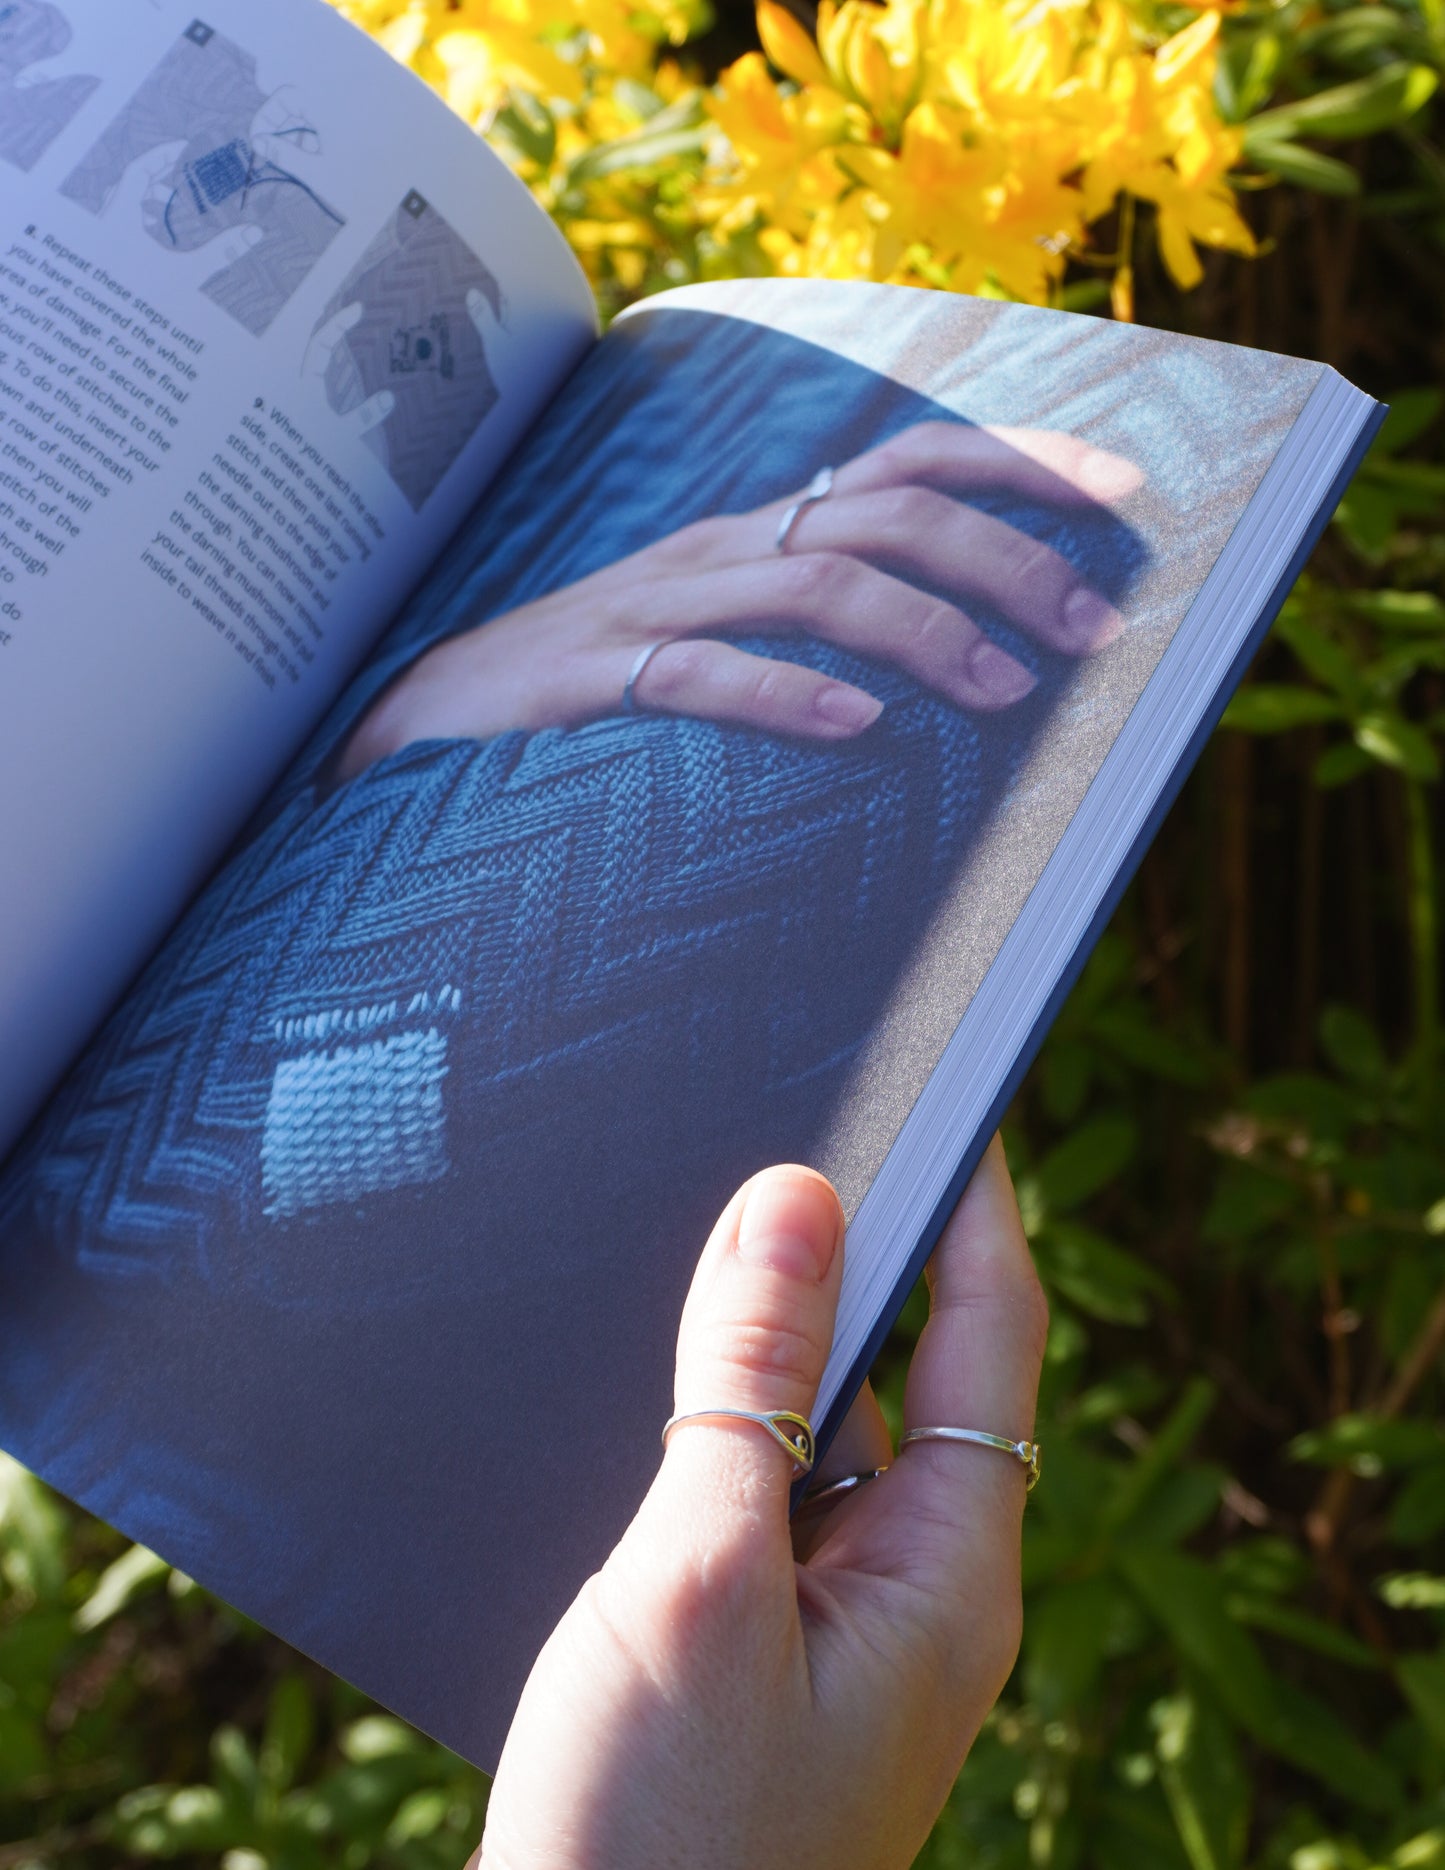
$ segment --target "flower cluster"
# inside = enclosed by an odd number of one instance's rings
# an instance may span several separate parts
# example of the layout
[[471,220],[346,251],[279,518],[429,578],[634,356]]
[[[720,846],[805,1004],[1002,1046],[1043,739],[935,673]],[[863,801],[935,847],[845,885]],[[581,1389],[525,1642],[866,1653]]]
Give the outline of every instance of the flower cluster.
[[[562,227],[608,310],[649,290],[694,276],[696,265],[673,256],[676,235],[685,234],[692,216],[680,206],[669,213],[668,198],[684,201],[691,172],[701,160],[705,116],[698,86],[683,77],[671,54],[708,22],[707,0],[332,0],[333,5],[426,81],[506,158]],[[638,143],[662,136],[659,160]]]
[[[1249,253],[1254,247],[1226,177],[1241,153],[1241,132],[1222,123],[1212,99],[1218,14],[1206,11],[1163,44],[1152,44],[1123,0],[1051,5],[1047,0],[821,0],[816,43],[775,0],[759,0],[758,19],[765,53],[746,55],[724,73],[710,107],[731,159],[705,199],[720,232],[750,228],[778,272],[891,280],[1045,301],[1057,287],[1070,257],[1091,259],[1090,229],[1121,205],[1152,202],[1162,258],[1176,282],[1187,289],[1202,277],[1195,243]],[[1122,239],[1107,266],[1116,276],[1115,308],[1128,314],[1128,243]]]
[[[1213,100],[1219,13],[1208,9],[1162,43],[1141,0],[821,0],[816,41],[777,0],[757,0],[761,51],[743,55],[708,89],[683,73],[672,54],[702,22],[705,0],[332,0],[498,144],[564,228],[605,299],[617,300],[681,278],[759,272],[918,283],[1042,302],[1056,297],[1071,260],[1110,278],[1116,313],[1129,317],[1136,203],[1149,203],[1164,265],[1182,288],[1202,277],[1198,246],[1254,251],[1228,178],[1242,151],[1242,132],[1222,122]],[[1101,252],[1099,227],[1113,216],[1116,229]]]
[[699,21],[697,11],[682,0],[332,0],[339,10],[432,85],[461,116],[484,132],[518,92],[542,103],[584,104],[599,78],[645,80],[653,75],[659,46],[682,43]]

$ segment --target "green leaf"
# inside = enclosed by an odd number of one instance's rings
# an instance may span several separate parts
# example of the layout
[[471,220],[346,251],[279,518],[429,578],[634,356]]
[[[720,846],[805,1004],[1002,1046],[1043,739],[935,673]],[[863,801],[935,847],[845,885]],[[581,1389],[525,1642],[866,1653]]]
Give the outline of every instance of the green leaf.
[[412,1729],[393,1717],[382,1715],[369,1715],[351,1724],[342,1736],[342,1750],[348,1760],[359,1765],[391,1756],[413,1754],[423,1745]]
[[1252,684],[1237,692],[1222,716],[1222,726],[1236,730],[1263,734],[1287,731],[1300,726],[1344,719],[1346,711],[1338,700],[1317,690],[1291,685]]
[[1376,1585],[1377,1594],[1393,1609],[1445,1609],[1445,1578],[1427,1572],[1393,1574],[1380,1578]]
[[507,104],[493,118],[494,130],[514,146],[521,155],[538,168],[548,169],[556,154],[557,130],[555,118],[545,104],[530,93],[514,89],[509,91]]
[[1091,1047],[1079,1041],[1059,1037],[1046,1047],[1040,1059],[1038,1069],[1045,1106],[1050,1117],[1060,1125],[1071,1124],[1079,1115],[1089,1088],[1093,1071],[1093,1052]]
[[574,187],[628,170],[653,167],[677,157],[700,153],[711,131],[700,95],[690,94],[657,114],[638,130],[620,138],[594,144],[569,165],[565,186]]
[[1049,1222],[1036,1247],[1042,1276],[1086,1315],[1111,1323],[1142,1325],[1150,1315],[1150,1298],[1173,1295],[1169,1282],[1149,1265],[1081,1223],[1062,1219]]
[[1445,1534],[1445,1465],[1424,1465],[1404,1480],[1394,1498],[1388,1522],[1391,1537],[1403,1545],[1425,1545]]
[[1211,1684],[1224,1707],[1248,1730],[1257,1734],[1274,1723],[1275,1682],[1253,1642],[1228,1615],[1224,1583],[1206,1564],[1184,1553],[1142,1547],[1120,1548],[1115,1563],[1182,1657]]
[[1318,92],[1293,103],[1269,110],[1255,116],[1245,131],[1245,151],[1253,159],[1256,142],[1290,141],[1303,136],[1333,140],[1355,140],[1404,123],[1432,96],[1438,85],[1438,75],[1427,66],[1398,62],[1385,66],[1369,76]]
[[1348,600],[1350,610],[1388,629],[1423,631],[1445,630],[1445,603],[1429,592],[1376,591],[1351,594]]
[[1364,692],[1361,672],[1347,650],[1330,636],[1296,612],[1287,618],[1282,617],[1275,628],[1309,674],[1326,687],[1332,689],[1353,709],[1362,705]]
[[1339,65],[1377,64],[1382,50],[1406,51],[1421,38],[1413,21],[1387,6],[1351,7],[1325,19],[1317,26],[1299,35],[1298,46]]
[[64,1516],[55,1498],[43,1484],[7,1455],[0,1453],[0,1574],[20,1596],[46,1601],[57,1597],[64,1588],[66,1565]]
[[1245,1099],[1251,1113],[1304,1126],[1313,1136],[1342,1142],[1363,1119],[1362,1100],[1359,1089],[1313,1073],[1282,1073],[1255,1083]]
[[247,1840],[238,1833],[236,1815],[216,1786],[195,1785],[181,1787],[151,1786],[126,1795],[117,1804],[115,1828],[117,1839],[128,1850],[147,1857],[174,1857],[185,1853],[216,1852]]
[[1396,1677],[1407,1699],[1438,1746],[1445,1747],[1445,1653],[1419,1654],[1401,1657],[1395,1664]]
[[1380,1418],[1360,1413],[1341,1416],[1322,1428],[1299,1435],[1288,1446],[1289,1458],[1317,1465],[1345,1465],[1364,1477],[1374,1477],[1382,1472],[1438,1462],[1445,1450],[1445,1434],[1436,1422]]
[[1344,742],[1327,749],[1316,762],[1313,775],[1316,784],[1325,789],[1333,788],[1348,782],[1371,770],[1376,762],[1352,742]]
[[1092,1022],[1092,1032],[1128,1063],[1156,1078],[1191,1088],[1203,1085],[1210,1076],[1209,1062],[1201,1048],[1181,1041],[1160,1030],[1142,1009],[1130,1006],[1103,1010]]
[[1403,1792],[1393,1771],[1358,1744],[1330,1710],[1306,1696],[1267,1668],[1255,1644],[1228,1615],[1222,1580],[1203,1563],[1179,1552],[1121,1549],[1116,1561],[1181,1655],[1209,1683],[1224,1710],[1261,1744],[1336,1789],[1343,1788],[1373,1811],[1395,1811]]
[[1289,1184],[1242,1161],[1226,1160],[1223,1164],[1201,1227],[1202,1236],[1209,1241],[1232,1241],[1253,1238],[1290,1211],[1297,1202],[1296,1192]]
[[1356,1010],[1340,1005],[1330,1005],[1324,1010],[1319,1021],[1319,1038],[1326,1055],[1343,1076],[1365,1086],[1377,1086],[1387,1072],[1387,1061],[1379,1038],[1370,1022]]
[[1058,302],[1060,309],[1077,313],[1092,312],[1109,302],[1109,287],[1107,281],[1100,279],[1086,279],[1067,283],[1060,293]]
[[299,1674],[288,1674],[279,1681],[271,1697],[259,1755],[259,1771],[262,1782],[273,1792],[283,1792],[294,1783],[312,1748],[314,1736],[314,1716],[310,1694],[305,1681]]
[[1258,1735],[1263,1744],[1314,1776],[1341,1799],[1394,1819],[1404,1804],[1405,1792],[1394,1766],[1373,1747],[1362,1746],[1342,1723],[1332,1706],[1305,1693],[1285,1677],[1275,1677],[1276,1714],[1272,1731]]
[[1434,422],[1440,413],[1445,397],[1438,388],[1427,387],[1393,393],[1386,418],[1372,445],[1372,453],[1389,456],[1398,453],[1420,437]]
[[240,1728],[229,1722],[218,1727],[211,1736],[210,1752],[218,1790],[236,1812],[252,1811],[260,1783],[259,1763],[247,1737]]
[[1099,1515],[1104,1528],[1120,1530],[1133,1518],[1160,1483],[1171,1475],[1196,1437],[1213,1408],[1216,1397],[1215,1386],[1202,1377],[1192,1377],[1185,1386],[1177,1403],[1146,1447],[1125,1470]]
[[1398,717],[1374,713],[1356,722],[1354,732],[1356,744],[1374,759],[1404,772],[1427,783],[1440,776],[1440,760],[1436,749],[1427,733]]
[[1231,1615],[1244,1626],[1261,1630],[1352,1667],[1374,1669],[1380,1667],[1380,1658],[1365,1644],[1345,1631],[1308,1613],[1280,1603],[1276,1600],[1233,1592],[1227,1601]]
[[1244,1863],[1249,1818],[1250,1788],[1232,1727],[1209,1697],[1196,1693],[1179,1694],[1156,1703],[1150,1712],[1161,1783],[1192,1870],[1235,1870]]
[[432,1835],[447,1823],[453,1804],[452,1796],[445,1788],[429,1787],[421,1789],[404,1799],[387,1829],[386,1842],[391,1848],[399,1848]]
[[1391,491],[1357,477],[1337,506],[1333,520],[1355,549],[1368,559],[1376,559],[1384,552],[1394,534],[1402,513],[1402,501]]
[[1246,138],[1246,154],[1255,167],[1297,187],[1333,197],[1347,198],[1359,196],[1363,191],[1363,183],[1357,171],[1346,163],[1279,136],[1253,134]]
[[21,1709],[0,1705],[0,1795],[11,1789],[20,1791],[27,1782],[43,1775],[50,1760],[42,1719]]
[[167,1563],[145,1547],[134,1545],[102,1571],[94,1589],[75,1613],[74,1628],[81,1633],[92,1631],[120,1612],[138,1596],[162,1583],[171,1569]]
[[1044,1589],[1031,1599],[1025,1631],[1023,1675],[1027,1695],[1045,1720],[1077,1717],[1092,1699],[1108,1652],[1111,1629],[1129,1608],[1117,1582],[1104,1576],[1064,1581]]
[[1083,1125],[1045,1157],[1037,1169],[1037,1180],[1044,1200],[1050,1212],[1064,1212],[1076,1207],[1113,1181],[1133,1155],[1137,1135],[1131,1119],[1117,1115],[1099,1117]]

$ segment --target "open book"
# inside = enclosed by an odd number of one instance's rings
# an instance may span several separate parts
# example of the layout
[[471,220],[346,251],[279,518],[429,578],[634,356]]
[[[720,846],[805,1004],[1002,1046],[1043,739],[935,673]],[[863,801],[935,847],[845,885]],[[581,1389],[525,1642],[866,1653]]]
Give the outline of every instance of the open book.
[[0,17],[0,1445],[83,1503],[462,1752],[491,1766],[535,1649],[628,1520],[657,1463],[679,1307],[705,1232],[733,1188],[767,1161],[806,1159],[835,1179],[851,1216],[839,1329],[816,1420],[834,1429],[1065,992],[1375,429],[1379,408],[1324,367],[1010,304],[854,284],[767,281],[690,287],[636,307],[599,340],[586,281],[520,183],[413,79],[317,0],[10,0]]

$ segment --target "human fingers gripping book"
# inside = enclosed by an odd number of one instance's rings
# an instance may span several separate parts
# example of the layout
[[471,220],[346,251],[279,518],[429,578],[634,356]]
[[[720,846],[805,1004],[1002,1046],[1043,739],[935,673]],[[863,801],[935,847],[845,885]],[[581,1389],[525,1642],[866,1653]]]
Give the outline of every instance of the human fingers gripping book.
[[[627,1522],[653,1471],[692,1249],[732,1189],[768,1160],[815,1161],[841,1188],[852,1219],[838,1334],[817,1420],[826,1438],[1065,984],[1367,436],[1374,407],[1319,367],[1016,307],[866,287],[756,283],[672,293],[627,315],[587,354],[8,1166],[0,1206],[10,1244],[1,1267],[0,1441],[84,1502],[470,1756],[491,1765],[529,1663],[566,1602]],[[344,338],[340,288],[321,330]]]
[[[148,953],[596,331],[590,295],[564,244],[499,160],[374,46],[324,7],[220,3],[198,18],[188,5],[21,0],[0,12],[0,634],[0,787],[32,808],[12,815],[1,845],[0,1151],[8,1147],[56,1075]],[[332,339],[326,376],[306,368],[337,310],[356,303],[357,323]]]

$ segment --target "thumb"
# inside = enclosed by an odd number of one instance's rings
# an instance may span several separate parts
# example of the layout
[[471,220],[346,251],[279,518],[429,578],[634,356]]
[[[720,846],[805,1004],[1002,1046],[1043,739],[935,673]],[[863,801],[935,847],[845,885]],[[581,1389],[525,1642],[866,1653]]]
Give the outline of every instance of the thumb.
[[[844,1221],[838,1198],[825,1177],[795,1164],[763,1171],[744,1186],[727,1206],[702,1255],[680,1322],[674,1406],[678,1415],[717,1411],[790,1412],[806,1417],[812,1409],[831,1344],[842,1270]],[[794,1456],[763,1425],[724,1414],[673,1427],[654,1496],[672,1523],[674,1540],[685,1526],[710,1546],[720,1533],[762,1520],[772,1538],[788,1550],[787,1502],[796,1467]]]

